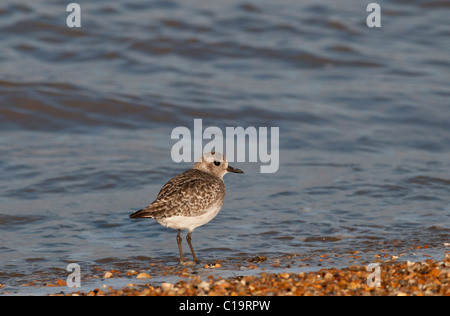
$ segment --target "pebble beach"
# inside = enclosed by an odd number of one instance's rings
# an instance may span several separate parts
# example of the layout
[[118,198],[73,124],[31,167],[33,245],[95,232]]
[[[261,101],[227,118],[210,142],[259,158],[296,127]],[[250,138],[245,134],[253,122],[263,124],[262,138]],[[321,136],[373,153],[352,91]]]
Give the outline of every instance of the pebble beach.
[[[130,282],[124,286],[117,288],[107,285],[88,291],[74,291],[70,293],[60,293],[51,295],[88,296],[450,296],[450,255],[447,250],[442,261],[428,259],[421,261],[403,261],[395,262],[397,258],[379,259],[376,264],[379,268],[379,284],[375,282],[375,270],[364,264],[355,264],[345,268],[328,268],[315,271],[295,273],[282,269],[277,273],[258,271],[258,257],[248,264],[254,268],[255,273],[250,275],[240,275],[236,274],[231,277],[216,277],[212,273],[222,267],[219,262],[204,265],[203,269],[211,271],[210,275],[199,275],[188,267],[175,269],[166,269],[168,277],[176,275],[178,280],[173,282],[152,282],[152,276],[148,273],[131,270],[125,273],[130,277]],[[119,271],[107,271],[104,275],[105,281],[118,277],[123,273]],[[138,285],[137,280],[146,280]]]

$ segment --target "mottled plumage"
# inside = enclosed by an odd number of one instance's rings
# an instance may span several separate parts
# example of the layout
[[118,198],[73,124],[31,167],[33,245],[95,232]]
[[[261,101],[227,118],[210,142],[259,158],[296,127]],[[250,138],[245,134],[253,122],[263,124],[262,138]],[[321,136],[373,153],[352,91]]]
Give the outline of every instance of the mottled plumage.
[[208,222],[216,216],[220,210],[223,204],[225,196],[225,185],[222,178],[227,172],[244,173],[240,170],[229,166],[224,156],[219,153],[212,152],[202,156],[200,160],[194,164],[194,168],[176,176],[166,183],[160,191],[155,201],[145,208],[135,212],[129,216],[132,218],[153,218],[161,224],[167,227],[178,229],[178,234],[177,239],[180,255],[181,262],[186,261],[182,253],[181,244],[180,229],[188,229],[187,240],[194,258],[194,262],[199,262],[194,252],[191,242],[191,234],[194,229]]
[[203,214],[207,209],[216,205],[222,206],[225,195],[225,186],[223,180],[218,177],[197,169],[191,169],[174,177],[162,187],[155,201],[150,205],[134,214],[134,216],[153,218],[157,220],[162,218],[176,216],[198,216]]

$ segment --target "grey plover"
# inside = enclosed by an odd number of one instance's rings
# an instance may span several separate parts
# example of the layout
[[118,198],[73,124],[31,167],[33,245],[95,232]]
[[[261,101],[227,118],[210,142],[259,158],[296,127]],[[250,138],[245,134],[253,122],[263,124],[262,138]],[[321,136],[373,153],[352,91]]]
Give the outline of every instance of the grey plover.
[[186,239],[192,253],[195,264],[200,262],[196,256],[191,241],[191,235],[194,229],[207,223],[213,219],[219,212],[223,204],[225,195],[225,185],[222,177],[228,172],[239,173],[244,173],[243,171],[229,166],[225,156],[217,152],[212,152],[203,155],[195,164],[193,168],[174,177],[163,186],[158,195],[155,201],[145,208],[137,211],[130,215],[131,218],[152,218],[162,225],[168,227],[178,230],[177,240],[180,256],[181,264],[188,261],[183,255],[182,246],[181,230],[188,230]]

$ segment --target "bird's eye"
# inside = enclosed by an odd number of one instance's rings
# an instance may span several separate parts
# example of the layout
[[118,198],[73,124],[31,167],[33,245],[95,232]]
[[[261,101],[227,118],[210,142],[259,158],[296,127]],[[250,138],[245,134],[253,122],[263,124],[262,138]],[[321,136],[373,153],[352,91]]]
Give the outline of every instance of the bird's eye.
[[218,161],[214,161],[214,165],[217,166],[221,165],[220,164],[220,162]]

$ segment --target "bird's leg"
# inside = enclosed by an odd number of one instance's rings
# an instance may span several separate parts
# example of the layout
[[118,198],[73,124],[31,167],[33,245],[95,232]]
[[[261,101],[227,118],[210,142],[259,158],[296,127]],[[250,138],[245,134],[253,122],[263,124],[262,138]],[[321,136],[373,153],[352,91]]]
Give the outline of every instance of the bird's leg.
[[181,242],[182,244],[182,239],[181,234],[180,236],[181,231],[182,230],[178,229],[177,240],[180,256],[180,261],[182,262],[186,261],[186,259],[183,255],[182,248]]
[[191,240],[191,233],[193,232],[189,231],[186,237],[186,239],[189,245],[192,255],[193,255],[193,259],[197,264],[200,263],[200,260],[196,257],[193,246],[192,247]]

